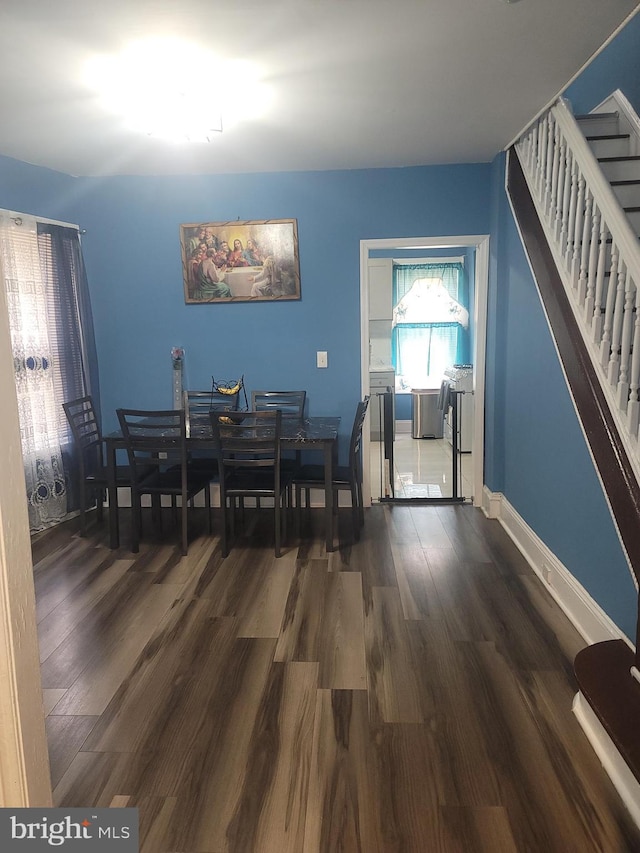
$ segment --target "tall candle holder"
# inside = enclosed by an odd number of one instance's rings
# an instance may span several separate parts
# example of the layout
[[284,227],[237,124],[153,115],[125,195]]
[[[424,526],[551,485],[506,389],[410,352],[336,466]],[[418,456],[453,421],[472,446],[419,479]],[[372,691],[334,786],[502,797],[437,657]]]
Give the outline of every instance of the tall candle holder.
[[183,347],[174,347],[171,349],[172,369],[172,377],[173,409],[181,409],[183,406],[183,372],[185,352]]

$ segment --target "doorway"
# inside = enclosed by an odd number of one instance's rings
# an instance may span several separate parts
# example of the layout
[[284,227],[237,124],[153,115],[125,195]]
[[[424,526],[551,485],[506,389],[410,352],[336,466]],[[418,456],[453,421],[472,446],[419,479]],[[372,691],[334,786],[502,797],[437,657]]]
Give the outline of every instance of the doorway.
[[[469,307],[473,329],[471,359],[472,368],[469,383],[473,400],[472,439],[465,453],[458,453],[452,458],[450,445],[445,436],[441,439],[414,439],[411,434],[411,424],[404,418],[394,421],[395,431],[393,449],[405,468],[413,464],[410,460],[415,458],[416,470],[442,465],[448,479],[455,464],[460,496],[470,500],[477,506],[481,505],[483,483],[484,407],[484,389],[489,235],[374,239],[361,241],[361,370],[363,395],[371,393],[370,303],[372,292],[369,276],[369,261],[381,254],[408,251],[413,254],[424,249],[431,255],[433,250],[475,251],[473,302]],[[447,500],[449,485],[440,490],[436,483],[426,483],[421,490],[416,482],[396,482],[399,488],[390,490],[384,484],[393,476],[380,441],[372,441],[369,430],[365,430],[363,443],[364,461],[363,483],[365,501],[393,498],[399,500]]]

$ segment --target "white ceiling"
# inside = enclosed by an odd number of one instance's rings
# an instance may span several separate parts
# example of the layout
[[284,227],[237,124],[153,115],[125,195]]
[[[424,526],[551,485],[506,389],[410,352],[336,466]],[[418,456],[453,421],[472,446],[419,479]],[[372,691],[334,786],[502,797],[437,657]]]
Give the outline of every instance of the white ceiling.
[[[2,0],[0,11],[0,154],[74,175],[130,174],[185,174],[342,169],[480,162],[490,162],[566,85],[638,6],[635,0],[363,0],[21,0]],[[271,113],[259,122],[246,122],[217,135],[211,143],[171,144],[127,130],[117,118],[106,113],[82,81],[83,64],[96,52],[116,52],[130,39],[167,33],[200,41],[224,57],[250,58],[262,67],[275,96]],[[200,81],[204,100],[217,83]]]

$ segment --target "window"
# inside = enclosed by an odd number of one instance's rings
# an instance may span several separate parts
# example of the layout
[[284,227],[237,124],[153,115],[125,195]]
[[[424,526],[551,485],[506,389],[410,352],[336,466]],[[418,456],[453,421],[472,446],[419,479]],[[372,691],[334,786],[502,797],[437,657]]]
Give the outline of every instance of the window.
[[64,519],[77,502],[72,488],[74,477],[71,438],[61,402],[89,393],[98,394],[97,372],[92,322],[78,232],[76,228],[40,221],[30,216],[10,214],[5,211],[0,213],[0,267],[5,288],[11,336],[30,524],[31,532],[44,529]]
[[393,264],[393,288],[392,359],[396,374],[396,390],[401,392],[416,388],[436,388],[440,386],[446,367],[468,360],[468,336],[469,314],[465,305],[464,268],[461,263],[413,264]]

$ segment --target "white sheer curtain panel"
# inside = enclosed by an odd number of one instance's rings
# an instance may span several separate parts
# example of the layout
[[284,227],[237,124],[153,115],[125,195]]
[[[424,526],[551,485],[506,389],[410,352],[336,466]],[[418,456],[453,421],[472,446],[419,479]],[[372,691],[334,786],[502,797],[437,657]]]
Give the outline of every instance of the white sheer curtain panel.
[[30,523],[31,532],[46,528],[64,519],[67,511],[67,497],[58,429],[59,413],[54,392],[54,374],[56,369],[55,348],[49,338],[45,286],[41,273],[36,220],[21,214],[13,218],[5,213],[0,215],[0,274],[5,287],[11,333]]

